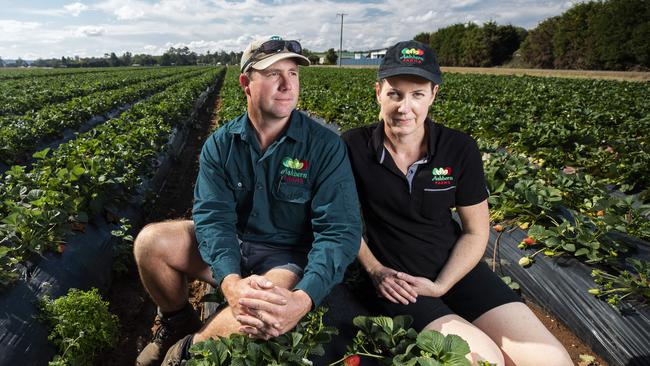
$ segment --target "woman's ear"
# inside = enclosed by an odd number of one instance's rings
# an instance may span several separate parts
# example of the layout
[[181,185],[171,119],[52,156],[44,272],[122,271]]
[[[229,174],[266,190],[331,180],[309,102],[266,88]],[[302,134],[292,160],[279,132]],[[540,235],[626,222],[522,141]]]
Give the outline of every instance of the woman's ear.
[[376,82],[375,85],[376,96],[378,103],[381,91],[382,83],[380,82]]
[[434,102],[436,97],[439,90],[439,84],[435,84],[433,87],[432,92],[432,103]]

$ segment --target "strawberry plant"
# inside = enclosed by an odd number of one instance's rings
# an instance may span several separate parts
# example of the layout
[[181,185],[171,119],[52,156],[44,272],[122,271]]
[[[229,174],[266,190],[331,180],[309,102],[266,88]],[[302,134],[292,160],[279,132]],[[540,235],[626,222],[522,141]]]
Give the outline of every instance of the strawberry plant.
[[621,301],[629,297],[646,306],[650,301],[650,262],[627,258],[626,261],[632,270],[624,269],[614,274],[609,273],[605,270],[595,269],[591,272],[598,287],[590,289],[589,292],[594,295],[603,298],[610,304],[614,306],[619,306]]
[[50,329],[49,339],[58,349],[59,353],[49,365],[55,366],[74,365],[85,365],[92,364],[95,357],[103,351],[114,346],[117,342],[119,322],[117,316],[111,314],[108,309],[109,303],[102,300],[97,290],[83,291],[76,289],[70,289],[66,295],[53,300],[46,296],[41,300],[41,307],[43,314],[43,320],[47,322]]
[[327,309],[321,306],[305,316],[292,331],[267,341],[254,339],[241,334],[234,334],[229,337],[220,337],[195,344],[189,349],[192,357],[185,365],[189,366],[196,365],[208,366],[231,365],[296,365],[311,365],[310,356],[322,356],[324,352],[323,345],[330,342],[333,335],[338,334],[338,329],[324,325],[322,319]]
[[[354,325],[360,329],[349,348],[348,353],[344,358],[331,364],[358,364],[359,357],[376,358],[382,365],[470,365],[470,361],[465,357],[470,351],[468,344],[461,337],[451,334],[446,336],[434,330],[424,330],[419,333],[410,327],[412,320],[411,316],[401,315],[393,318],[381,316],[377,317],[371,317],[359,316],[354,319]],[[491,365],[484,361],[481,365]]]

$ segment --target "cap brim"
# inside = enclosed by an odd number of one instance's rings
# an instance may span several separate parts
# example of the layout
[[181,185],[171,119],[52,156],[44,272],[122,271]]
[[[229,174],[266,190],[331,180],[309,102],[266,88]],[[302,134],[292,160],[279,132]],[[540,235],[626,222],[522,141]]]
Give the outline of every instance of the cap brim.
[[302,55],[296,53],[288,52],[282,52],[273,55],[262,60],[253,63],[250,67],[257,70],[261,70],[265,69],[270,66],[274,63],[281,60],[289,58],[294,58],[299,65],[305,66],[309,66],[310,62],[308,58]]
[[398,67],[396,68],[391,68],[387,70],[380,71],[378,74],[378,78],[382,79],[395,76],[404,75],[413,75],[421,77],[430,81],[437,85],[442,84],[442,78],[440,74],[436,74],[419,68],[413,67]]

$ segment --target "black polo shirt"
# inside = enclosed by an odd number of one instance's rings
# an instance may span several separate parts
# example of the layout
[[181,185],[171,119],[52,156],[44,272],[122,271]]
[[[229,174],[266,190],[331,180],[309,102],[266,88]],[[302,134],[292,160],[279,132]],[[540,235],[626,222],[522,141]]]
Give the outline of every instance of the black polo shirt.
[[424,124],[427,131],[427,155],[411,168],[415,170],[411,181],[399,170],[383,144],[384,136],[383,122],[351,130],[341,136],[347,145],[364,218],[366,238],[371,251],[383,265],[418,276],[427,277],[434,280],[449,256],[451,250],[461,233],[461,228],[452,218],[450,208],[457,206],[467,206],[479,203],[488,197],[480,152],[475,141],[465,133],[442,126],[427,119]]

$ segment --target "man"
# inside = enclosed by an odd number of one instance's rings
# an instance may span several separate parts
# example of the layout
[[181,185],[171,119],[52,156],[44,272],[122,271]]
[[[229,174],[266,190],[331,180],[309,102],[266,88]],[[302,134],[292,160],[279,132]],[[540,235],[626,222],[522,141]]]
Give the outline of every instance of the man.
[[[299,65],[308,66],[310,61],[301,54],[301,44],[274,36],[252,42],[243,53],[239,80],[247,98],[247,112],[223,126],[207,139],[200,157],[200,168],[195,190],[193,221],[162,223],[146,226],[136,239],[134,251],[143,283],[159,309],[156,321],[154,338],[138,357],[137,365],[156,365],[165,356],[163,364],[175,365],[187,357],[191,344],[217,336],[225,336],[237,332],[266,340],[291,330],[303,316],[321,302],[333,286],[341,280],[346,268],[358,252],[361,230],[357,195],[345,146],[338,136],[295,109],[299,92]],[[221,289],[229,306],[209,320],[202,328],[187,300],[187,277],[199,278]]]

